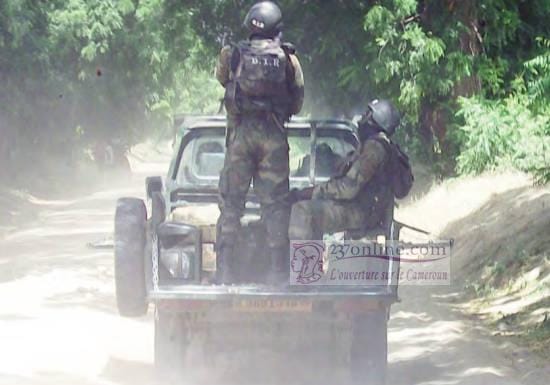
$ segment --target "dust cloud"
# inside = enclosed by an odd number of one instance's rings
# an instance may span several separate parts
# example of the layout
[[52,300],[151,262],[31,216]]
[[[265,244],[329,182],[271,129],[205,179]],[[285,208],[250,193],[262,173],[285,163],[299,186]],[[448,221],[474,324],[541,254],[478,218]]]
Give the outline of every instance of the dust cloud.
[[[32,202],[33,218],[2,235],[0,248],[0,385],[123,385],[147,385],[157,383],[153,362],[153,329],[154,311],[151,307],[147,316],[139,319],[126,319],[118,316],[115,305],[112,249],[90,248],[89,244],[109,238],[113,230],[113,216],[116,199],[122,196],[144,196],[144,176],[165,174],[171,150],[169,143],[160,147],[144,144],[134,148],[130,157],[133,174],[126,180],[101,178],[93,188],[78,186],[62,199],[36,199]],[[533,368],[525,366],[529,359],[522,351],[512,347],[503,347],[453,309],[454,288],[436,291],[429,287],[408,288],[401,291],[402,302],[394,306],[389,326],[389,384],[537,384],[537,377],[524,375]],[[336,334],[323,331],[323,324],[316,321],[285,331],[272,321],[258,326],[257,335],[263,338],[249,345],[250,330],[239,324],[233,330],[195,331],[188,366],[194,368],[180,384],[299,384],[335,382],[346,384],[348,380],[340,369],[350,357],[340,346],[347,341],[345,326]],[[404,217],[415,220],[412,224],[421,226],[430,224],[413,213],[431,206],[420,199],[401,211]],[[240,346],[222,342],[229,336],[241,341]],[[214,333],[221,337],[217,343],[210,343]],[[512,364],[509,354],[516,354],[516,364]]]

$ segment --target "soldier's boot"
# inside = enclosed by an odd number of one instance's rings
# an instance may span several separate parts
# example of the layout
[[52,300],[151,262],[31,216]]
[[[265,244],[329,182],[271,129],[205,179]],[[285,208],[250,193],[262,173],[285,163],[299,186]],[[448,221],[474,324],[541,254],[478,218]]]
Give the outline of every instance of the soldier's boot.
[[270,259],[270,268],[269,272],[267,276],[267,284],[271,286],[280,287],[289,285],[289,248],[285,246],[286,247],[281,247],[269,249]]
[[216,251],[216,275],[215,280],[216,284],[221,285],[229,285],[235,283],[235,277],[232,268],[231,262],[233,255],[234,245],[225,245],[220,247]]

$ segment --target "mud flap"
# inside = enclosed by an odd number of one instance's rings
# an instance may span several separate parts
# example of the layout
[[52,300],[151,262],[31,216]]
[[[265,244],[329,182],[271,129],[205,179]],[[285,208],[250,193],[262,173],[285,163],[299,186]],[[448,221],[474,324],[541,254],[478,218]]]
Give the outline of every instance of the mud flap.
[[388,310],[384,308],[379,310],[360,314],[353,315],[352,326],[352,340],[350,356],[350,372],[353,384],[372,385],[385,385],[387,373],[387,330]]
[[167,312],[156,309],[154,329],[154,356],[156,377],[160,380],[166,380],[170,383],[177,383],[182,381],[185,373],[185,362],[187,349],[189,341],[189,329],[181,316],[176,313]]

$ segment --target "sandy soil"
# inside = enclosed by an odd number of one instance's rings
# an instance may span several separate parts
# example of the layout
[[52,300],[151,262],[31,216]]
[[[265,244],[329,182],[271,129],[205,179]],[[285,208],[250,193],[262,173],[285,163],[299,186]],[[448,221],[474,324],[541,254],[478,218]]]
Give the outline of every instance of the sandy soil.
[[[153,384],[153,337],[152,310],[146,318],[133,320],[120,318],[116,313],[114,295],[112,250],[92,249],[86,244],[108,236],[112,231],[115,199],[123,195],[142,195],[144,175],[165,172],[167,156],[142,150],[133,161],[134,176],[131,182],[123,186],[115,184],[72,201],[42,201],[37,219],[13,232],[0,242],[0,384],[58,385],[97,384]],[[402,302],[394,306],[389,328],[389,384],[418,385],[533,384],[550,382],[550,373],[523,350],[512,345],[499,343],[478,323],[465,317],[454,305],[456,296],[453,288],[403,287],[401,291]],[[221,367],[211,366],[211,378],[196,383],[234,383],[239,381],[225,376]],[[272,373],[256,383],[279,383],[279,379]],[[241,361],[232,363],[233,370],[248,370],[247,366]],[[424,225],[420,219],[413,224]]]

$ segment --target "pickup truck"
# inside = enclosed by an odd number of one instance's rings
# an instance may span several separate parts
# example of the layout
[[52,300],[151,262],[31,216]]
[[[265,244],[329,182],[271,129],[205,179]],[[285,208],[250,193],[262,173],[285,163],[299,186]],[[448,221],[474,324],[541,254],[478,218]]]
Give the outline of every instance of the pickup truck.
[[[149,304],[155,304],[155,365],[161,375],[178,378],[185,377],[189,370],[187,352],[195,339],[203,346],[212,348],[205,359],[237,349],[253,350],[257,346],[268,346],[272,349],[292,349],[298,345],[311,347],[311,351],[327,356],[328,364],[344,370],[354,383],[376,385],[385,384],[387,368],[387,324],[391,305],[398,300],[396,273],[399,269],[398,259],[389,258],[385,267],[389,273],[385,282],[374,285],[293,285],[273,287],[264,284],[268,264],[263,252],[265,231],[259,218],[259,206],[252,187],[247,199],[241,234],[238,238],[238,282],[232,285],[216,285],[214,279],[216,267],[215,226],[218,215],[218,178],[224,162],[226,119],[220,116],[176,117],[177,134],[174,143],[174,152],[166,177],[147,177],[146,182],[146,200],[135,198],[119,198],[115,218],[115,270],[117,305],[121,316],[138,317],[146,314]],[[290,187],[306,187],[326,180],[332,175],[334,162],[359,146],[356,124],[346,120],[295,119],[286,124],[290,148]],[[384,222],[379,228],[363,229],[360,235],[355,228],[341,235],[345,237],[398,240],[399,227],[393,219],[393,203],[387,207]]]

